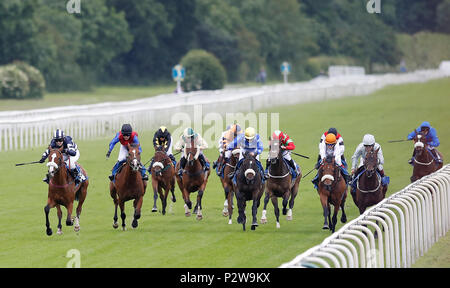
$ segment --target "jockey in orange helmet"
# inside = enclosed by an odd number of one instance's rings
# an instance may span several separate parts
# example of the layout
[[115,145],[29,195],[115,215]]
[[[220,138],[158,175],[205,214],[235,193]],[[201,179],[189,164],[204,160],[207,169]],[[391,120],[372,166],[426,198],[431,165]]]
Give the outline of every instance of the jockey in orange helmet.
[[[287,162],[292,169],[293,174],[293,178],[297,177],[299,171],[298,166],[292,158],[291,155],[291,151],[295,149],[295,145],[293,140],[285,133],[279,130],[275,130],[272,134],[271,140],[279,140],[280,146],[280,148],[285,151],[283,151],[283,158],[287,160]],[[268,168],[270,164],[270,159],[269,156],[266,162],[266,171],[265,169],[266,178],[268,178]]]

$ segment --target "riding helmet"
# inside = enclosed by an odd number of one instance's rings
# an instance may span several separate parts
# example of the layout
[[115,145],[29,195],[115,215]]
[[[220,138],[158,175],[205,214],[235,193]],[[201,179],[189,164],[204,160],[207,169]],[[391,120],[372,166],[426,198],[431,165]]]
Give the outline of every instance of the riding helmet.
[[54,131],[53,139],[57,140],[61,140],[64,139],[65,135],[64,136],[64,131],[60,129],[56,129],[55,133]]
[[132,128],[130,124],[123,124],[122,129],[121,127],[121,132],[123,136],[131,136],[132,132],[133,132]]

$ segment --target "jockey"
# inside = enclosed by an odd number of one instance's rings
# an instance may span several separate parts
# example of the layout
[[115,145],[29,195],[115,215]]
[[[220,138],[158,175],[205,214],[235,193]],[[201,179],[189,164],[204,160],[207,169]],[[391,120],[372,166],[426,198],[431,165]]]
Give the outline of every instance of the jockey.
[[[112,175],[108,176],[110,180],[113,181],[116,174],[123,163],[125,162],[128,155],[128,144],[140,144],[138,138],[138,133],[134,132],[130,124],[123,124],[121,129],[111,141],[109,145],[109,149],[106,155],[108,159],[115,145],[119,142],[121,144],[117,162],[112,170]],[[146,168],[142,166],[141,170],[142,180],[147,182],[148,178],[146,174]],[[142,153],[142,149],[143,148],[139,147],[139,152]]]
[[[434,147],[438,147],[440,144],[439,140],[437,136],[437,133],[435,128],[431,127],[430,123],[426,121],[424,121],[418,128],[410,133],[407,137],[408,140],[411,140],[415,138],[417,134],[416,131],[420,133],[425,136],[425,140],[428,146],[428,149],[431,153],[433,157],[438,163],[442,163],[442,160],[439,154]],[[415,156],[413,151],[413,155],[412,158],[407,162],[411,165],[413,161]]]
[[[83,181],[87,179],[81,172],[80,167],[76,163],[80,157],[80,153],[76,145],[70,136],[65,135],[63,130],[57,129],[54,133],[50,145],[51,148],[59,148],[63,147],[62,153],[64,158],[65,163],[69,170],[70,175],[74,178],[76,186]],[[41,159],[39,161],[40,163],[44,163],[48,156],[50,151],[48,148],[43,154]],[[44,182],[49,183],[48,175],[43,179]]]
[[[173,141],[172,137],[170,133],[165,126],[161,126],[155,133],[153,139],[153,145],[155,149],[155,150],[161,146],[165,149],[164,150],[170,159],[171,159],[175,168],[176,165],[176,160],[172,153],[172,147]],[[154,162],[152,157],[152,160],[148,170],[150,175],[151,173],[151,169]]]
[[252,126],[245,129],[245,134],[239,134],[232,142],[227,145],[226,159],[231,156],[231,151],[237,148],[240,148],[240,152],[239,161],[236,166],[235,171],[228,177],[234,177],[240,166],[244,157],[243,153],[254,153],[257,161],[256,162],[260,170],[263,183],[265,179],[265,175],[263,167],[259,160],[259,156],[263,151],[263,143],[260,137]]
[[[363,141],[357,147],[352,157],[352,165],[351,174],[353,179],[357,178],[363,169],[364,164],[364,160],[367,152],[371,149],[375,150],[379,149],[377,154],[378,162],[377,170],[381,177],[382,185],[385,186],[389,183],[389,177],[385,176],[383,168],[384,158],[381,147],[379,143],[375,142],[375,138],[372,134],[367,134],[363,136]],[[356,191],[356,181],[352,180],[352,187],[351,192],[353,195]],[[357,161],[360,160],[359,164],[357,169]]]
[[186,155],[184,155],[184,149],[187,144],[191,145],[190,144],[192,137],[194,140],[194,145],[197,146],[200,150],[198,158],[204,170],[208,171],[210,167],[203,154],[203,150],[208,148],[207,142],[197,133],[191,128],[186,128],[183,133],[179,140],[175,146],[175,150],[182,151],[182,155],[180,159],[180,168],[177,174],[181,177],[183,173],[185,166],[187,162]]
[[319,144],[319,151],[317,168],[321,159],[321,153],[323,154],[325,150],[325,139],[329,132],[330,133],[334,134],[339,145],[341,156],[341,161],[345,168],[347,169],[348,166],[345,159],[344,154],[345,149],[343,137],[338,133],[336,128],[331,127],[329,130],[322,134]]
[[222,171],[223,166],[220,160],[223,153],[224,151],[228,158],[225,155],[224,163],[228,163],[225,161],[229,161],[231,154],[231,152],[227,153],[226,146],[230,143],[239,135],[242,134],[242,130],[239,124],[234,124],[232,125],[228,125],[226,131],[222,132],[221,138],[219,140],[218,144],[219,152],[219,156],[218,160],[213,163],[213,168],[219,167],[218,171],[218,175],[220,175]]
[[[283,151],[283,158],[286,159],[292,169],[293,173],[292,178],[296,178],[298,174],[298,166],[292,158],[291,155],[291,151],[295,149],[295,145],[292,139],[286,134],[279,130],[275,130],[272,134],[272,140],[279,140],[280,144],[280,148],[285,151]],[[265,173],[267,179],[268,177],[268,170],[270,163],[270,159],[269,157],[266,161],[266,168]]]
[[[345,180],[346,184],[351,180],[351,178],[348,172],[342,162],[342,150],[336,138],[335,134],[331,133],[327,133],[327,135],[325,138],[325,149],[320,149],[320,159],[315,168],[318,169],[323,162],[327,155],[331,155],[334,157],[336,165],[340,168],[342,174]],[[318,184],[318,172],[312,182],[317,190]]]

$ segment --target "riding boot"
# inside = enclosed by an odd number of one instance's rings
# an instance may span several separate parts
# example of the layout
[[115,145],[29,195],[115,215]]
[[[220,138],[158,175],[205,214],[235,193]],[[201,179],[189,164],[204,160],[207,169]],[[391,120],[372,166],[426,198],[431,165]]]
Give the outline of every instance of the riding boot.
[[270,160],[268,157],[266,160],[266,168],[264,172],[264,175],[265,179],[269,179],[270,178],[268,169],[269,169],[270,164]]
[[75,184],[76,185],[78,185],[80,182],[79,172],[77,168],[73,168],[75,169],[71,169],[70,172],[71,176],[74,178]]
[[43,182],[47,183],[48,185],[49,183],[49,177],[47,173],[43,180]]
[[187,162],[186,158],[182,157],[181,156],[180,163],[180,168],[178,172],[178,174],[181,178],[186,164]]
[[296,178],[298,176],[297,169],[296,165],[293,159],[292,159],[288,162],[290,166],[293,170],[293,174],[294,172],[293,178]]
[[412,165],[413,165],[413,163],[415,156],[415,151],[414,149],[412,157],[410,157],[412,158],[408,160],[408,163]]
[[203,154],[200,154],[198,158],[200,162],[203,167],[204,170],[207,171],[209,170],[209,163],[207,163],[205,158]]

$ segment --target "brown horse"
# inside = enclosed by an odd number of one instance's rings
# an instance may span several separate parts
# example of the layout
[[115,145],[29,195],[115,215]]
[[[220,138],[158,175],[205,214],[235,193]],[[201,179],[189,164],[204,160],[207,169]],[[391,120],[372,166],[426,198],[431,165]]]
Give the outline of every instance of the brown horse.
[[221,163],[225,166],[223,169],[223,178],[221,177],[221,181],[225,194],[225,201],[226,205],[224,204],[223,216],[227,217],[228,215],[229,219],[228,224],[232,224],[233,203],[234,193],[232,179],[228,176],[234,173],[239,157],[240,149],[234,149],[230,158],[229,163]]
[[175,169],[173,165],[172,161],[166,153],[163,147],[159,146],[156,150],[153,160],[151,169],[152,181],[152,186],[154,194],[154,205],[152,211],[157,210],[156,203],[158,195],[159,194],[162,204],[162,214],[165,215],[166,211],[168,193],[171,191],[172,195],[172,202],[177,202],[174,194],[175,182]]
[[[287,216],[288,221],[292,220],[292,211],[294,204],[295,197],[297,196],[299,183],[302,176],[301,171],[293,183],[292,176],[288,166],[283,159],[283,154],[286,150],[281,149],[279,145],[279,140],[272,140],[270,144],[269,156],[270,162],[268,169],[269,177],[266,184],[266,195],[264,201],[264,208],[262,212],[261,223],[267,224],[266,209],[269,199],[271,199],[273,205],[276,218],[276,227],[280,228],[279,218],[278,197],[283,199],[282,203],[283,207],[282,213]],[[287,207],[289,201],[289,211]]]
[[[190,143],[188,143],[184,149],[184,153],[187,162],[182,176],[176,175],[179,188],[182,192],[183,198],[185,202],[184,209],[185,207],[185,216],[187,217],[191,216],[192,203],[189,197],[190,193],[197,192],[198,190],[197,198],[197,202],[193,212],[197,214],[196,220],[200,220],[203,219],[202,208],[201,202],[208,180],[210,174],[210,170],[205,171],[202,166],[198,157],[201,150],[193,143],[195,143],[193,138]],[[180,162],[177,163],[176,171],[180,170]]]
[[128,144],[128,153],[126,161],[119,170],[119,171],[115,176],[115,182],[110,182],[110,194],[113,199],[115,207],[114,219],[113,227],[114,229],[118,228],[117,206],[119,205],[121,212],[122,228],[125,232],[126,228],[125,220],[126,218],[125,209],[125,202],[134,199],[133,205],[135,210],[134,212],[134,216],[131,227],[136,228],[141,215],[141,209],[146,188],[147,181],[143,181],[140,170],[141,166],[140,159],[139,144],[134,144],[132,145]]
[[358,179],[354,180],[356,183],[356,192],[352,194],[353,200],[355,204],[359,209],[360,215],[365,211],[367,207],[372,206],[378,203],[384,199],[386,194],[387,189],[387,185],[383,187],[381,176],[377,173],[378,159],[378,152],[380,148],[376,150],[372,146],[369,152],[368,150],[364,159],[364,165],[359,168],[356,175],[360,175]]
[[[414,152],[413,169],[413,173],[410,179],[412,183],[413,182],[442,168],[443,164],[436,161],[432,155],[430,149],[427,144],[424,135],[416,131],[416,137],[412,140],[414,140]],[[434,148],[436,153],[438,153],[441,159],[443,159],[442,154]]]
[[[327,156],[321,165],[318,171],[319,180],[318,187],[318,191],[323,210],[324,222],[323,229],[330,229],[333,234],[337,223],[337,215],[340,207],[342,209],[341,223],[347,222],[344,206],[347,194],[346,192],[347,188],[344,177],[341,173],[340,169],[335,163],[334,156]],[[334,205],[334,212],[332,220],[331,218],[331,213],[330,204]],[[328,222],[330,222],[330,227],[328,223]]]
[[[60,205],[66,207],[67,213],[66,226],[72,226],[75,221],[74,231],[77,232],[80,230],[80,226],[79,221],[83,203],[87,195],[87,190],[89,183],[88,179],[76,186],[74,180],[67,171],[62,152],[62,148],[53,149],[49,147],[50,152],[49,153],[47,166],[48,170],[49,185],[48,190],[48,197],[47,204],[44,208],[46,219],[46,232],[48,236],[52,235],[52,231],[48,217],[50,209],[56,206],[58,219],[58,229],[57,234],[62,234],[62,224],[61,226],[62,213]],[[78,205],[76,211],[76,215],[75,219],[72,219],[73,204],[74,200],[78,200]],[[85,170],[79,165],[83,174],[87,176]]]
[[257,218],[257,210],[260,204],[260,199],[264,191],[264,184],[260,170],[256,161],[257,161],[254,153],[245,153],[240,166],[235,175],[234,190],[236,194],[239,215],[237,219],[238,223],[243,225],[243,229],[245,232],[246,218],[245,210],[247,201],[252,201],[252,219],[251,230],[255,230],[258,225]]

